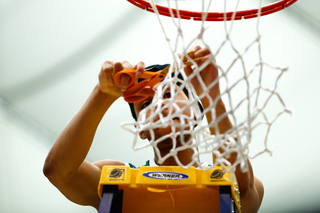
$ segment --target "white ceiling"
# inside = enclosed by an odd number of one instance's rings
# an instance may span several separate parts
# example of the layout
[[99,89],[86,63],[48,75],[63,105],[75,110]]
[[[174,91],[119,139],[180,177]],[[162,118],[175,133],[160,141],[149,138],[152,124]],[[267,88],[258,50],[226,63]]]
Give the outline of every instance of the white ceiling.
[[[97,77],[102,63],[106,60],[128,60],[133,63],[143,61],[147,64],[170,62],[170,53],[155,15],[137,8],[125,1],[99,0],[90,1],[86,0],[52,1],[32,0],[27,1],[7,0],[0,0],[0,97],[18,109],[55,135],[59,133],[84,102],[97,82]],[[266,196],[261,212],[302,212],[302,209],[319,208],[320,188],[315,185],[320,176],[318,163],[320,159],[316,152],[320,137],[318,127],[319,85],[320,27],[319,0],[300,0],[289,8],[261,19],[261,27],[264,57],[275,66],[289,66],[290,70],[283,78],[279,89],[289,108],[295,111],[294,117],[284,116],[274,128],[269,140],[274,156],[265,155],[253,160],[255,171],[265,184]],[[88,159],[93,161],[105,158],[111,158],[134,163],[138,165],[152,156],[151,150],[131,151],[132,136],[120,127],[121,122],[132,120],[126,104],[121,99],[114,104],[101,123]],[[217,23],[209,23],[208,35],[221,28]],[[234,23],[240,26],[245,22],[251,24],[255,22],[243,21]]]

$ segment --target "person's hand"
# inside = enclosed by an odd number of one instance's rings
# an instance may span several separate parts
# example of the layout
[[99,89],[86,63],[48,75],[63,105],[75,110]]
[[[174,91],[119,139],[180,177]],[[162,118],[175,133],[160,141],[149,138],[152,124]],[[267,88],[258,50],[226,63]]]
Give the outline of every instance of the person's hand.
[[[211,62],[202,71],[201,69],[200,75],[202,80],[206,87],[207,87],[215,81],[218,77],[218,70],[215,65]],[[196,62],[199,67],[208,60],[212,60],[212,54],[209,49],[205,48],[201,48],[200,46],[196,46],[194,50],[189,54],[188,55],[193,59],[200,58],[198,57],[202,57],[204,58]],[[195,77],[191,79],[191,82],[196,91],[198,96],[202,94],[203,93],[203,89],[200,82],[199,83],[199,79],[195,76]],[[209,94],[213,101],[220,93],[219,82],[218,82],[210,89]],[[185,67],[185,72],[188,76],[193,73],[194,69],[190,66]]]
[[145,66],[143,62],[139,62],[135,66],[131,64],[128,61],[118,62],[107,61],[103,63],[101,70],[99,74],[99,87],[102,92],[108,94],[118,97],[122,96],[124,91],[128,88],[128,85],[130,81],[130,76],[125,74],[121,74],[121,83],[120,87],[117,86],[114,81],[114,77],[116,73],[124,69],[136,69],[137,71],[137,77],[140,77],[143,72],[144,72]]

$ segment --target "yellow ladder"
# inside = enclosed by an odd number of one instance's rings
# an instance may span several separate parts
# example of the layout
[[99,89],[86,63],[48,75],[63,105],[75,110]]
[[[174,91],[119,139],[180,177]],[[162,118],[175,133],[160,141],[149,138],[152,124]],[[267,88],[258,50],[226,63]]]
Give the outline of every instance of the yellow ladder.
[[125,166],[104,166],[102,171],[98,188],[98,193],[101,199],[99,213],[122,213],[131,212],[129,213],[144,212],[151,213],[164,212],[168,213],[173,212],[178,213],[193,212],[200,213],[204,212],[237,213],[241,213],[239,189],[236,178],[229,172],[224,172],[221,167],[212,168],[206,171],[192,167],[187,170],[177,166],[167,166],[155,167],[145,166],[135,169]]

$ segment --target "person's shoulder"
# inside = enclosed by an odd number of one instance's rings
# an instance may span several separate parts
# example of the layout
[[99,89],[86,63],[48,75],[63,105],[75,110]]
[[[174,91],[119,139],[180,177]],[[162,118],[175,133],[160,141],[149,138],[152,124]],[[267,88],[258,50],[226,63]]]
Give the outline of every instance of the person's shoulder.
[[103,166],[125,166],[125,163],[115,160],[105,159],[106,160],[101,160],[93,162],[92,164],[100,168],[101,170]]
[[254,213],[258,212],[259,209],[261,205],[264,194],[264,188],[262,183],[260,179],[255,176],[254,177],[254,181],[253,188],[252,186],[244,196],[242,193],[241,198],[241,203],[242,211],[245,212]]
[[258,177],[254,176],[254,184],[256,188],[259,198],[259,203],[261,204],[264,194],[264,187],[262,182]]

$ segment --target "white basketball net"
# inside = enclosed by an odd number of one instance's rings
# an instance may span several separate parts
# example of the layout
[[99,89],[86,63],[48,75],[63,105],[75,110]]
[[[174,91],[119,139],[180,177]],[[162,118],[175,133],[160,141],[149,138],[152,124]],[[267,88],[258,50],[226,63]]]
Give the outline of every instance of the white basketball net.
[[[286,69],[271,66],[262,60],[259,27],[259,16],[256,20],[256,28],[257,34],[244,50],[238,50],[230,38],[233,26],[236,22],[224,22],[225,36],[218,48],[214,51],[204,38],[205,28],[205,21],[199,22],[202,30],[189,42],[185,41],[180,18],[172,18],[172,22],[176,27],[177,33],[175,37],[169,38],[164,25],[157,11],[154,1],[150,0],[158,18],[173,57],[169,73],[157,88],[156,93],[151,104],[139,113],[137,122],[128,122],[121,125],[135,135],[133,149],[138,150],[149,146],[153,147],[161,162],[170,157],[174,157],[179,165],[184,168],[188,168],[194,164],[201,165],[200,155],[211,153],[216,157],[213,166],[227,167],[233,171],[238,164],[244,172],[247,168],[247,158],[253,158],[265,152],[272,154],[267,146],[267,142],[270,129],[279,116],[285,113],[290,113],[277,90],[279,80]],[[177,53],[182,53],[182,59],[193,48],[195,41],[210,49],[214,57],[205,64],[199,67],[195,65],[193,74],[187,77],[183,70],[184,65]],[[195,91],[189,79],[196,77],[200,80],[200,74],[203,68],[210,62],[214,63],[219,71],[219,78],[206,89],[202,80],[204,91],[199,97],[195,97]],[[198,108],[198,100],[208,95],[208,90],[215,85],[219,80],[221,95],[214,100],[210,100],[211,105],[202,112]],[[165,156],[161,156],[156,144],[168,138],[172,139],[173,146],[171,152]],[[192,160],[188,165],[183,165],[176,154],[183,149],[192,149],[194,152]],[[187,88],[189,95],[189,100],[182,109],[178,105],[179,101],[174,99],[183,87]],[[233,124],[233,128],[221,134],[217,124],[227,115]],[[227,114],[215,118],[215,107],[219,97],[223,100],[227,108]],[[228,45],[233,59],[228,62],[218,60],[219,55]],[[249,65],[244,59],[247,53],[256,47],[257,61]],[[171,133],[160,138],[156,138],[153,130],[159,128],[166,128],[171,126]],[[138,145],[139,132],[148,131],[152,139],[141,145]],[[264,144],[262,150],[249,155],[249,146],[251,142]],[[211,112],[213,122],[208,124],[205,119],[201,119],[207,112]],[[202,11],[209,11],[206,7],[211,4],[211,0],[207,1],[202,0]],[[231,164],[228,160],[231,153],[237,153],[237,160]],[[179,1],[171,0],[167,5],[179,9]],[[164,100],[163,95],[168,88],[171,92],[171,98]],[[268,114],[268,109],[270,105],[278,108],[276,113]],[[254,130],[258,130],[259,140],[252,141]],[[191,116],[187,116],[182,113],[187,109],[191,109]],[[209,127],[215,127],[216,135],[210,134]],[[181,81],[177,76],[178,72],[184,76],[185,81]],[[273,80],[264,76],[265,72],[273,76]],[[169,108],[169,113],[163,116],[163,109]],[[176,91],[175,86],[178,81],[182,84]],[[185,140],[185,134],[191,135],[190,140]],[[179,140],[183,146],[176,147]],[[174,118],[179,118],[180,122],[174,122]],[[137,127],[133,129],[128,127],[133,125]],[[146,115],[151,112],[150,117]],[[236,6],[240,1],[238,0]]]

